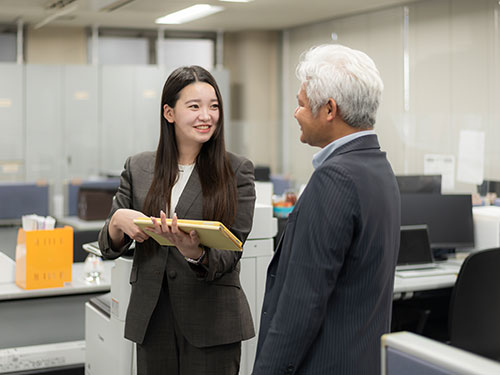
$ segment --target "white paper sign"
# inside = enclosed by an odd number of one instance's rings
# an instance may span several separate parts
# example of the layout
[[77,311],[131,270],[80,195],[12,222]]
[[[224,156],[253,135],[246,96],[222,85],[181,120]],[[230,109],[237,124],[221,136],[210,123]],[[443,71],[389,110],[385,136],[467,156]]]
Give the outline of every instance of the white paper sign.
[[477,185],[483,183],[484,173],[484,159],[485,137],[485,133],[482,131],[463,130],[460,132],[459,145],[459,149],[457,171],[457,180],[462,182],[475,184]]
[[441,175],[442,177],[441,188],[442,192],[453,191],[455,184],[455,159],[454,155],[432,154],[424,154],[424,175]]

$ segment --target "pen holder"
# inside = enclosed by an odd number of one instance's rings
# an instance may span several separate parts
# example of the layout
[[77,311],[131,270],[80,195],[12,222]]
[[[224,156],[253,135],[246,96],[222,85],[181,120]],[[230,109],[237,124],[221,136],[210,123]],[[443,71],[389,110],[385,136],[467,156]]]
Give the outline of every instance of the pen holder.
[[61,287],[72,281],[73,243],[73,227],[66,226],[63,228],[57,228],[53,230],[43,230],[25,231],[19,228],[16,249],[16,284],[20,287],[26,289],[35,289]]

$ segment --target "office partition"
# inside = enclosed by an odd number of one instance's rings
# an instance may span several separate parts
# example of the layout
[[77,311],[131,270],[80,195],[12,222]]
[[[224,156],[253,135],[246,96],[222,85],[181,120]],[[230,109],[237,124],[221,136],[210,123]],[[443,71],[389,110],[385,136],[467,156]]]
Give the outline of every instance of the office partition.
[[420,375],[424,374],[429,375],[473,375],[496,374],[500,374],[500,363],[471,353],[425,337],[408,332],[398,332],[384,335],[381,337],[381,375]]

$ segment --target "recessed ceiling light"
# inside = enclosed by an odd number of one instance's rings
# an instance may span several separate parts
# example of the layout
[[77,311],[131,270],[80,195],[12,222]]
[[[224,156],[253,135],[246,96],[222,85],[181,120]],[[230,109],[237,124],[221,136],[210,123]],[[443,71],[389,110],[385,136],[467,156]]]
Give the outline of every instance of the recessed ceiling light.
[[156,19],[156,24],[180,24],[185,23],[201,18],[202,18],[221,11],[225,8],[218,6],[214,6],[206,4],[198,4],[193,6],[192,6]]

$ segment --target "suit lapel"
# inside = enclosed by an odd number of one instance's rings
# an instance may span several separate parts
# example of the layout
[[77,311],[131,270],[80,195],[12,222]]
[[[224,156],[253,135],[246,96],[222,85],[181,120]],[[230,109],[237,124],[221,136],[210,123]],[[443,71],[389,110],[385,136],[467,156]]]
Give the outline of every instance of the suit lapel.
[[200,181],[199,176],[195,167],[192,172],[190,177],[180,197],[177,205],[175,211],[177,214],[178,218],[182,218],[186,217],[189,210],[195,201],[202,193],[201,185]]

